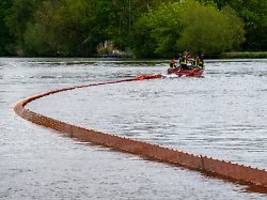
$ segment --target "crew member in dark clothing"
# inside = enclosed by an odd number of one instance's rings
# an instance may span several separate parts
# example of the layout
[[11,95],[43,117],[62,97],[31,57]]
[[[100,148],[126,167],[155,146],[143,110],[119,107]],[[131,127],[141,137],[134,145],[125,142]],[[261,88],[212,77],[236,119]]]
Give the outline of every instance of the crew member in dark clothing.
[[202,53],[199,57],[199,60],[197,64],[201,69],[204,69],[204,56]]
[[170,68],[175,69],[177,67],[176,64],[176,60],[174,58],[170,63]]
[[181,68],[184,70],[189,70],[189,65],[188,67],[190,57],[191,57],[190,53],[187,51],[186,50],[183,54],[183,55],[180,62]]

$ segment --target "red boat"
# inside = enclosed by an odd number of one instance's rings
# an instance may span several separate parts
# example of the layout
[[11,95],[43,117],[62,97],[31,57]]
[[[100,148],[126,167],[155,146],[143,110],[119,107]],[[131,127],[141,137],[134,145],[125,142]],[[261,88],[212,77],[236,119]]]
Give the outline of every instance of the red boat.
[[204,71],[205,70],[200,68],[186,69],[187,70],[180,68],[182,67],[179,67],[175,68],[169,68],[167,72],[169,74],[174,74],[180,77],[201,77]]

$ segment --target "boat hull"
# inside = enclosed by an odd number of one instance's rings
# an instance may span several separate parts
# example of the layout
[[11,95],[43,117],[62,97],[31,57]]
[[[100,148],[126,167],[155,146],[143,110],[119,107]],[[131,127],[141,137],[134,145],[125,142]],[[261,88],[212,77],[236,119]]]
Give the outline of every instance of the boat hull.
[[186,70],[179,68],[174,68],[176,69],[169,68],[167,73],[170,74],[174,74],[180,77],[201,77],[204,71],[204,69],[196,68],[195,68],[191,70]]

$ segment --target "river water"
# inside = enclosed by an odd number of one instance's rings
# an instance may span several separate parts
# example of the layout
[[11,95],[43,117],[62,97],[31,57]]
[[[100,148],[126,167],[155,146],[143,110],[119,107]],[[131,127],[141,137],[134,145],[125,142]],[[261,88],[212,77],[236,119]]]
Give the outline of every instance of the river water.
[[[168,63],[163,61],[127,62],[86,59],[26,59],[0,58],[0,199],[191,199],[267,199],[267,194],[247,192],[246,187],[204,176],[199,173],[184,169],[142,159],[136,156],[112,151],[102,147],[84,143],[57,135],[55,131],[34,125],[16,116],[12,110],[15,102],[25,97],[51,89],[83,84],[128,78],[142,74],[165,73]],[[207,61],[204,78],[169,78],[116,84],[76,90],[49,96],[31,103],[28,107],[34,111],[74,124],[132,138],[175,148],[196,154],[201,154],[260,168],[267,169],[267,124],[267,60],[233,60],[229,61]]]

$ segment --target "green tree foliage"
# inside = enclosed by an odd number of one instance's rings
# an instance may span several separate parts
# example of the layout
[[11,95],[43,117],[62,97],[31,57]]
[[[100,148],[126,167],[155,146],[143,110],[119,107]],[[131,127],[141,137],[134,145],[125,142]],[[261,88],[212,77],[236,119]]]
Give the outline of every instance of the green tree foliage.
[[51,1],[46,0],[35,13],[34,17],[35,18],[28,23],[24,33],[25,49],[28,54],[37,55],[87,56],[94,54],[96,49],[97,44],[106,40],[111,40],[122,49],[125,49],[128,45],[132,29],[133,23],[141,14],[151,7],[155,5],[155,0],[134,0],[136,1],[128,0],[101,0],[97,1],[93,0],[83,0],[73,1],[69,0]]
[[225,6],[229,6],[233,8],[236,12],[243,20],[245,24],[245,33],[246,41],[243,45],[244,49],[251,50],[267,50],[267,39],[266,35],[267,31],[267,1],[265,0],[210,0],[198,0],[205,3],[209,3],[212,2],[216,4],[217,5],[219,9],[223,9]]
[[[243,24],[241,20],[236,16],[234,12],[231,8],[227,8],[219,12],[214,6],[203,6],[199,4],[191,5],[185,12],[183,20],[184,29],[182,31],[181,36],[177,41],[176,45],[179,50],[188,49],[196,53],[202,52],[209,56],[214,56],[218,55],[223,52],[238,48],[240,44],[244,41],[244,33]],[[191,12],[191,8],[193,8],[193,12]]]
[[99,42],[104,40],[105,30],[104,30],[106,22],[105,17],[102,12],[104,11],[98,8],[102,6],[99,2],[91,3],[86,0],[79,0],[75,1],[69,0],[63,0],[58,2],[45,1],[36,13],[33,22],[29,23],[25,32],[24,36],[27,52],[31,54],[46,55],[54,56],[52,55],[67,56],[91,56],[95,51],[95,47]]
[[19,51],[23,49],[24,47],[23,35],[26,28],[28,22],[31,20],[34,13],[36,9],[42,0],[13,0],[12,2],[12,6],[9,11],[8,15],[6,17],[6,23],[9,28],[11,34],[14,38],[15,45],[14,45],[16,50],[14,51]]
[[265,0],[260,0],[238,1],[236,0],[228,4],[231,6],[237,11],[240,17],[242,17],[245,23],[246,37],[246,44],[245,42],[244,47],[245,49],[254,50],[267,50],[267,1]]
[[141,17],[134,25],[132,33],[128,43],[132,50],[134,54],[137,58],[143,58],[143,57],[147,58],[151,58],[156,57],[155,49],[157,47],[155,38],[151,35],[153,28],[150,24],[150,20],[149,17]]
[[106,5],[108,13],[108,19],[110,23],[109,24],[107,30],[108,35],[111,40],[115,41],[116,44],[123,48],[128,46],[130,37],[132,35],[134,23],[142,14],[147,12],[148,10],[158,6],[160,1],[160,3],[169,2],[173,0],[170,0],[130,0],[107,0],[108,3]]
[[12,41],[12,37],[11,37],[9,29],[7,25],[6,24],[6,16],[8,16],[9,12],[10,7],[11,9],[12,4],[11,0],[1,0],[0,3],[0,55],[8,55],[11,50],[11,46],[10,44]]
[[[140,28],[139,32],[150,30],[150,34],[157,44],[154,52],[158,55],[170,57],[176,52],[183,51],[184,49],[188,49],[196,53],[202,52],[210,56],[218,55],[220,53],[238,46],[244,39],[243,23],[235,14],[233,10],[229,8],[220,11],[213,5],[209,4],[205,6],[195,1],[187,0],[188,1],[171,3],[164,5],[144,16],[137,23],[137,28]],[[148,45],[140,41],[140,42],[136,43],[144,48]],[[147,49],[151,51],[153,49]]]
[[[245,42],[241,48],[248,50],[267,50],[267,18],[267,0],[252,0],[246,1],[242,0],[74,0],[0,0],[0,55],[54,56],[90,56],[95,55],[97,45],[106,41],[111,41],[114,46],[124,50],[131,50],[138,57],[166,57],[188,48],[195,52],[202,51],[211,56],[233,49],[237,49],[244,39],[244,33],[243,28],[245,28]],[[245,26],[241,22],[237,15],[243,19]]]

